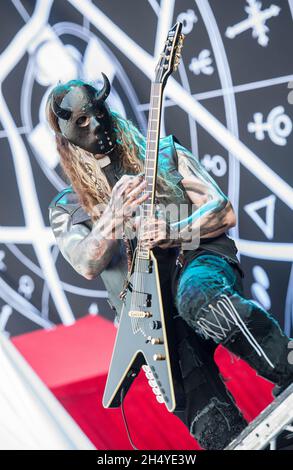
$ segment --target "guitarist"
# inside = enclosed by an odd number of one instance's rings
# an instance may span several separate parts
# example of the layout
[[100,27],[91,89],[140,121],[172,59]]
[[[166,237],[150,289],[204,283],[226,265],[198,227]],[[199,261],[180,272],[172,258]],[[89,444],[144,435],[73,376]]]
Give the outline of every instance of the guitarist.
[[[153,249],[159,264],[162,293],[171,286],[173,299],[177,309],[177,345],[186,401],[185,417],[181,418],[202,447],[206,449],[223,449],[242,431],[247,424],[227,390],[213,358],[218,343],[243,359],[262,376],[274,383],[282,390],[293,381],[293,366],[288,363],[288,338],[281,330],[275,319],[253,302],[244,298],[242,290],[242,272],[236,256],[237,250],[233,241],[225,232],[237,223],[230,202],[194,156],[173,137],[169,136],[160,140],[157,185],[158,202],[184,204],[188,207],[188,215],[183,218],[165,218],[159,210],[156,219],[149,219],[142,242],[147,247]],[[110,84],[105,74],[102,90],[79,80],[57,85],[49,95],[46,110],[48,122],[54,132],[62,167],[71,185],[56,196],[50,206],[50,223],[62,254],[78,273],[90,280],[101,275],[109,294],[109,299],[117,314],[117,323],[122,304],[119,295],[123,288],[135,240],[131,234],[135,233],[137,219],[132,216],[148,195],[144,191],[146,183],[143,177],[145,138],[131,122],[109,108],[105,101],[110,92]],[[184,250],[184,243],[200,229],[200,243],[196,248]]]

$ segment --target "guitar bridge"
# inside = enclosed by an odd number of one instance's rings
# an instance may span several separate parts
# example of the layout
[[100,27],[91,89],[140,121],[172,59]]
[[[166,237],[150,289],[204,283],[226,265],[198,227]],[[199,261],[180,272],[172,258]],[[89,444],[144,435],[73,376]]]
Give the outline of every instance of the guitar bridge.
[[134,318],[148,318],[152,317],[152,313],[148,311],[130,310],[128,314],[129,317]]

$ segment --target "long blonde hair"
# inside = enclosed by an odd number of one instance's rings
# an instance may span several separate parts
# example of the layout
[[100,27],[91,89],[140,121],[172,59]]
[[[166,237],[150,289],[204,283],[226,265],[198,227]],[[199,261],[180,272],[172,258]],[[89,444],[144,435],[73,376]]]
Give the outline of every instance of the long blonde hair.
[[[107,204],[111,195],[111,188],[105,175],[97,163],[94,155],[69,142],[62,134],[58,124],[58,118],[54,113],[51,105],[54,89],[49,96],[46,105],[46,115],[48,123],[55,133],[57,150],[60,156],[61,167],[76,193],[81,204],[87,213],[91,216],[92,220],[96,220],[99,217],[100,213],[96,206],[100,204]],[[137,174],[144,170],[144,161],[146,145],[146,139],[135,125],[128,119],[123,118],[120,114],[113,110],[109,110],[112,116],[117,145],[116,150],[121,161],[123,167],[128,174]],[[160,202],[164,202],[164,194],[169,197],[172,192],[176,198],[179,194],[180,190],[168,182],[168,175],[164,175],[159,169],[157,177],[157,191],[162,197]]]

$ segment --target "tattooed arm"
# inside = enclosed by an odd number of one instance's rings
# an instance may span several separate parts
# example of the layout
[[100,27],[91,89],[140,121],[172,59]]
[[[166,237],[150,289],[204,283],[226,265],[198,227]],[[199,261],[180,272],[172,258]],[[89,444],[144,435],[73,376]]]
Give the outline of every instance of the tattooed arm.
[[158,246],[165,248],[172,246],[180,245],[184,242],[188,243],[193,241],[194,245],[189,248],[196,248],[200,238],[206,238],[215,237],[225,232],[236,224],[235,215],[231,204],[215,182],[196,158],[185,148],[176,143],[176,149],[178,157],[178,171],[182,177],[181,182],[188,198],[192,204],[192,213],[190,216],[168,225],[164,218],[157,220],[153,219],[148,222],[145,233],[143,237],[143,243],[148,248],[152,248]]
[[88,279],[92,279],[102,272],[107,266],[113,257],[119,250],[118,240],[112,240],[109,238],[112,226],[107,224],[109,230],[108,237],[102,231],[103,225],[103,219],[96,222],[93,226],[91,230],[83,224],[73,224],[69,213],[62,207],[57,206],[50,209],[49,215],[51,227],[53,231],[57,244],[63,256],[79,274]]

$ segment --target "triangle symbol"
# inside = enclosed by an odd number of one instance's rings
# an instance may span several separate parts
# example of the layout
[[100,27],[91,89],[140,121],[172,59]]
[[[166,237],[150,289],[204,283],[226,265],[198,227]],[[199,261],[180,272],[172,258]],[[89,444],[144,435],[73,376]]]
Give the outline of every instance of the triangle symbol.
[[[244,209],[246,212],[253,220],[266,236],[268,239],[272,239],[274,235],[274,216],[276,197],[275,195],[272,195],[257,201],[251,203],[244,206]],[[257,212],[259,210],[265,208],[265,220],[263,220]]]

